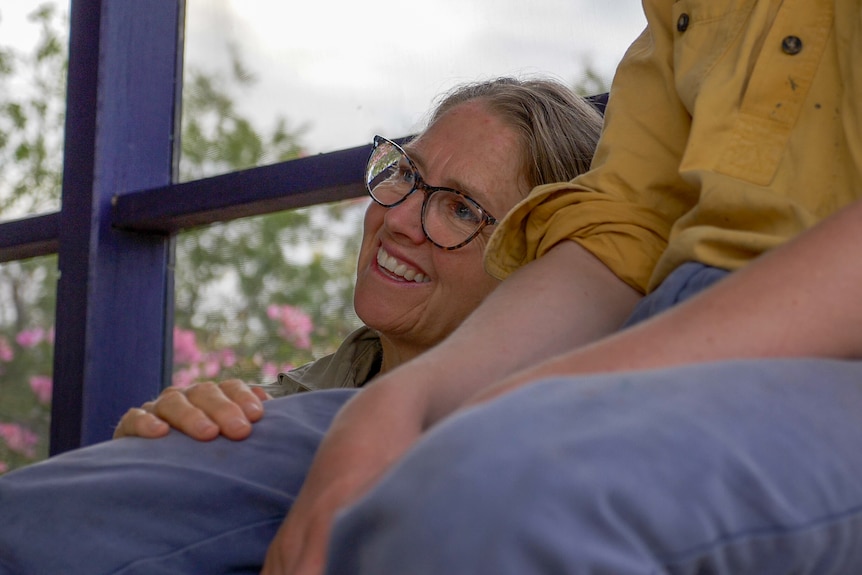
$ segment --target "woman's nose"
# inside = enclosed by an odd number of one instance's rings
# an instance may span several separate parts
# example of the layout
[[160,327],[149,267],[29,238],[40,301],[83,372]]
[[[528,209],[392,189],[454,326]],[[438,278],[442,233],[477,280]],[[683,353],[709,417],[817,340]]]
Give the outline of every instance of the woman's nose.
[[412,242],[418,244],[426,240],[421,223],[421,212],[424,196],[422,190],[416,190],[411,194],[401,203],[396,206],[388,208],[384,220],[385,225],[391,234],[400,235],[408,238]]

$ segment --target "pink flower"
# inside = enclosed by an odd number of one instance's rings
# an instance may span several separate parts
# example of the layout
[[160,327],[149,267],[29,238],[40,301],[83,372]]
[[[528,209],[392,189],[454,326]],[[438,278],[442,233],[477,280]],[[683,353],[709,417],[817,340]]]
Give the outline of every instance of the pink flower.
[[41,403],[47,404],[50,403],[52,396],[52,378],[47,376],[32,376],[29,381],[30,386],[33,391]]
[[0,337],[0,361],[11,362],[14,358],[14,352],[8,340],[4,337]]
[[186,388],[193,384],[195,380],[200,376],[200,372],[196,365],[187,369],[183,369],[175,372],[172,377],[172,385],[181,388]]
[[261,373],[265,379],[272,379],[276,377],[278,373],[278,369],[277,365],[272,362],[266,362],[261,368]]
[[211,379],[216,377],[221,371],[221,364],[218,358],[214,356],[210,356],[202,363],[203,373],[204,377]]
[[6,473],[7,472],[9,468],[7,463],[0,461],[0,474]]
[[31,431],[17,424],[5,423],[0,423],[0,435],[11,450],[31,458],[35,456],[35,447],[39,439],[37,435]]
[[267,314],[270,319],[276,320],[281,317],[281,306],[274,304],[270,304],[267,308]]
[[227,348],[218,351],[219,360],[222,366],[228,368],[234,366],[237,362],[236,352],[233,349]]
[[34,347],[46,339],[46,331],[39,327],[35,328],[24,330],[16,335],[16,340],[19,345],[24,348],[30,348]]
[[190,330],[185,330],[175,327],[173,334],[174,363],[183,363],[188,364],[197,362],[201,360],[201,354],[196,341],[196,336],[194,332]]
[[295,368],[292,364],[286,363],[279,366],[278,364],[271,362],[266,362],[261,368],[261,373],[264,379],[269,380],[273,380],[277,379],[279,373],[290,371]]
[[298,307],[287,305],[278,306],[273,304],[267,307],[267,313],[270,319],[279,320],[282,325],[279,331],[280,335],[299,349],[310,349],[311,346],[310,335],[313,329],[313,324],[310,316]]

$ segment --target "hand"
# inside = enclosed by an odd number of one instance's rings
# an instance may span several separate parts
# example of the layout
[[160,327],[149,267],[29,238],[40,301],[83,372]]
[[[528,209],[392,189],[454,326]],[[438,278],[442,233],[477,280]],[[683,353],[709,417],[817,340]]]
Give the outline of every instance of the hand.
[[260,388],[251,387],[239,380],[233,379],[216,384],[212,382],[199,383],[183,389],[174,387],[166,388],[155,400],[145,403],[139,408],[132,408],[122,417],[114,433],[114,438],[133,436],[156,438],[166,435],[171,426],[197,440],[205,441],[212,440],[220,434],[232,440],[242,440],[250,435],[253,423],[263,416],[263,401],[272,398]]

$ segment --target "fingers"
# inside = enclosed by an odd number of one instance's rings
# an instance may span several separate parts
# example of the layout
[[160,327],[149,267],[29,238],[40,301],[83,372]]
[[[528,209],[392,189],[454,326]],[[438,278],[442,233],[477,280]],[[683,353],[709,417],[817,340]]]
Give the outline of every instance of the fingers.
[[224,395],[231,401],[240,407],[249,422],[256,422],[263,416],[263,406],[262,402],[271,398],[265,391],[259,388],[254,388],[249,386],[242,381],[237,379],[222,381],[218,386]]
[[233,379],[216,384],[212,382],[198,383],[184,389],[170,387],[162,391],[158,398],[137,408],[130,409],[123,417],[115,430],[114,437],[136,436],[148,438],[154,438],[166,435],[171,427],[195,439],[203,441],[212,440],[220,434],[232,440],[244,440],[251,432],[253,424],[263,416],[263,401],[271,398],[265,391],[251,388],[240,380]]
[[266,401],[273,398],[270,394],[260,387],[255,387],[249,388],[254,395],[261,401]]
[[154,404],[153,413],[176,429],[196,439],[205,441],[213,439],[221,434],[228,438],[236,440],[243,439],[251,433],[251,424],[241,407],[226,396],[219,386],[211,382],[199,383],[182,390],[174,388],[165,389]]
[[122,437],[137,436],[147,438],[156,438],[164,436],[168,433],[170,426],[164,421],[142,408],[131,408],[124,414],[114,432],[113,437],[115,439]]
[[[218,397],[214,400],[211,396],[221,394],[215,384],[196,384],[185,389],[167,387],[152,404],[150,411],[157,417],[167,422],[170,426],[195,439],[202,441],[209,441],[218,436],[221,428],[206,410],[218,410]],[[226,419],[224,414],[221,419]]]

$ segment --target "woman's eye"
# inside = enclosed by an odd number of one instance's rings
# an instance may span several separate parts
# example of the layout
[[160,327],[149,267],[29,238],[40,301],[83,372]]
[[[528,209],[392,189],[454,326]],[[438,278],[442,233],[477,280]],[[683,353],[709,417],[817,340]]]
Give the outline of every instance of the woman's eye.
[[396,179],[399,183],[403,183],[411,185],[415,184],[415,175],[413,171],[409,166],[400,165],[397,166]]
[[482,220],[477,209],[464,200],[458,199],[451,202],[450,208],[454,217],[459,220],[472,223],[478,223]]

